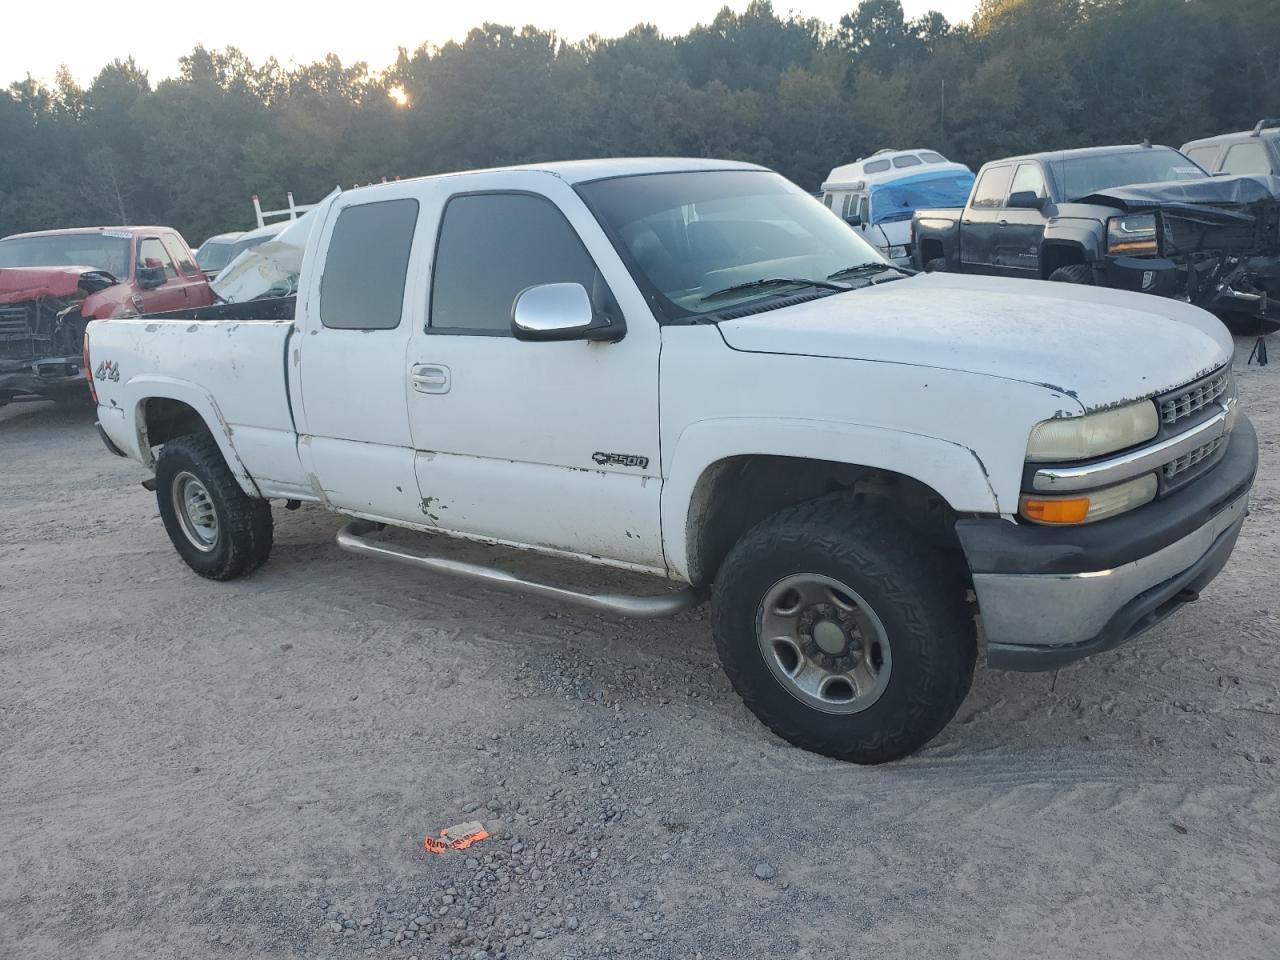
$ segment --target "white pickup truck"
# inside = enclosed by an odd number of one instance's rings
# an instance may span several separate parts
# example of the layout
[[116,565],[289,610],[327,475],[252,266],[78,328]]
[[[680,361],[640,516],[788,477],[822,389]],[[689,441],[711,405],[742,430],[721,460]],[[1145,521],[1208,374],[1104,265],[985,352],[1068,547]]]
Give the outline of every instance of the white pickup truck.
[[[728,675],[751,711],[790,743],[836,757],[871,763],[901,757],[929,741],[954,715],[970,687],[981,623],[990,667],[1046,670],[1124,642],[1191,600],[1224,566],[1240,531],[1257,462],[1257,437],[1235,402],[1231,339],[1214,317],[1186,304],[1103,288],[897,270],[815,199],[771,171],[737,162],[644,159],[568,162],[403,181],[335,194],[316,209],[292,319],[129,318],[93,322],[86,346],[106,446],[151,468],[160,514],[179,555],[201,576],[230,580],[264,563],[272,544],[271,500],[316,502],[353,518],[337,535],[341,548],[630,616],[670,616],[711,595],[715,642]],[[383,524],[526,548],[661,576],[681,586],[638,596],[583,592],[379,540]]]

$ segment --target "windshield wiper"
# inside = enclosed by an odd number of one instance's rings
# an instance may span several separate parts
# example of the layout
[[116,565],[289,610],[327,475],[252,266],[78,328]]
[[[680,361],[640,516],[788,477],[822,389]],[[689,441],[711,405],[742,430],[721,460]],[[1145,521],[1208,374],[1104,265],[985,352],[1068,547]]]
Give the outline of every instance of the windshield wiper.
[[827,280],[848,279],[861,275],[874,272],[878,276],[892,271],[894,275],[890,277],[873,276],[869,283],[874,284],[899,279],[908,275],[899,268],[891,264],[883,264],[871,262],[856,265],[841,269],[829,275]]
[[728,295],[752,289],[784,285],[793,285],[810,286],[837,291],[846,291],[851,288],[844,285],[806,278],[783,278],[764,278],[733,285],[713,292],[701,298],[702,303]]

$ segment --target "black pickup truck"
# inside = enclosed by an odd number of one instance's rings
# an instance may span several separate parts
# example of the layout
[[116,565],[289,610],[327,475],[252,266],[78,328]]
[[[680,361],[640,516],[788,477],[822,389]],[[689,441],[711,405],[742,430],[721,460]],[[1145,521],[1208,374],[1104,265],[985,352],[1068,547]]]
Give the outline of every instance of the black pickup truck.
[[1241,333],[1280,329],[1280,302],[1269,310],[1268,296],[1280,299],[1280,178],[1260,175],[1213,177],[1181,153],[1169,147],[1142,144],[1039,153],[990,162],[981,168],[965,208],[917,210],[912,221],[913,261],[918,269],[990,274],[1100,285],[1181,298],[1215,312]]

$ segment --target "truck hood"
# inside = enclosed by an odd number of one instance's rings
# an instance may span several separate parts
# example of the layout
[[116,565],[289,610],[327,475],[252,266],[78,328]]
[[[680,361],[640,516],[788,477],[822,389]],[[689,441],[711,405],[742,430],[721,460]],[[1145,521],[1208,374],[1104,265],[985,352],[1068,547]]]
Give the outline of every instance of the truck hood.
[[80,298],[117,283],[116,279],[106,272],[85,266],[60,266],[56,267],[24,267],[0,268],[0,304],[10,304],[39,299],[54,298]]
[[1080,199],[1075,202],[1117,207],[1123,210],[1149,209],[1155,207],[1179,209],[1221,206],[1241,207],[1260,202],[1273,201],[1280,202],[1280,178],[1263,175],[1239,175],[1132,185],[1109,188]]
[[1038,281],[932,273],[827,297],[717,324],[728,346],[740,351],[855,359],[948,369],[1038,384],[1077,399],[1087,410],[1169,391],[1231,361],[1234,347],[1230,334],[1212,314],[1178,301],[1111,289]]

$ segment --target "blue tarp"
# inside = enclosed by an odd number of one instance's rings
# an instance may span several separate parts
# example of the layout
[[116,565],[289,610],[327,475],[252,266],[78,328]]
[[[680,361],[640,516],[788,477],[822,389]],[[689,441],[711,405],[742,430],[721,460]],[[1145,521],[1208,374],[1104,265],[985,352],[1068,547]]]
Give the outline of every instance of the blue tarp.
[[871,207],[872,225],[888,221],[909,219],[917,208],[963,207],[967,201],[975,178],[971,172],[945,172],[923,173],[910,177],[871,187]]

